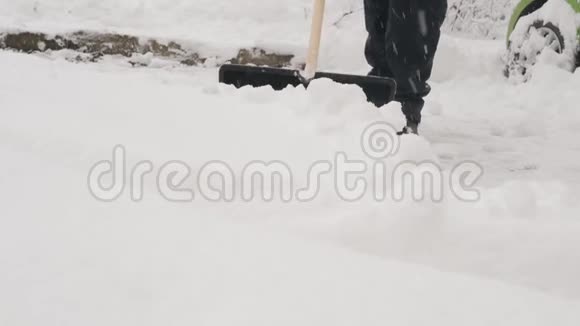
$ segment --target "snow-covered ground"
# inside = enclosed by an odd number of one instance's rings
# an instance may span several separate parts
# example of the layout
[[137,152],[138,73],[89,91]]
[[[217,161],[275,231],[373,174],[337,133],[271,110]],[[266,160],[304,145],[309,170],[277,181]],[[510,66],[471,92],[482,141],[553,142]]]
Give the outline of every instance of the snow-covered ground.
[[[158,36],[169,33],[174,37],[180,36],[186,39],[198,39],[213,40],[216,36],[213,31],[219,30],[228,36],[230,42],[247,41],[271,41],[271,34],[264,29],[254,28],[254,23],[267,24],[279,30],[286,31],[293,29],[305,30],[312,2],[308,0],[278,0],[274,2],[265,0],[253,0],[242,6],[236,5],[226,0],[198,0],[194,1],[174,0],[125,0],[121,1],[107,0],[96,1],[90,0],[63,1],[57,0],[0,0],[2,7],[0,27],[36,29],[42,32],[59,32],[82,28],[100,31],[119,31],[153,34],[149,36]],[[519,0],[448,0],[449,18],[444,26],[447,31],[487,38],[504,38],[511,11]],[[334,0],[328,2],[328,19],[331,24],[339,24],[344,22],[343,16],[357,17],[362,14],[363,1],[355,0]],[[240,27],[233,36],[230,30],[231,26]]]
[[[52,0],[0,0],[0,32],[16,30],[22,30],[56,34],[82,30],[100,32],[124,33],[149,38],[177,40],[182,46],[192,48],[204,56],[231,56],[238,48],[257,46],[267,49],[300,54],[305,44],[310,24],[312,0],[257,0],[245,1],[243,5],[234,4],[229,0],[76,0],[72,1]],[[448,18],[443,28],[450,33],[490,39],[504,39],[511,11],[517,0],[448,0]],[[326,3],[326,36],[327,52],[332,53],[338,48],[353,46],[353,36],[360,35],[363,6],[363,0],[333,0]]]
[[[357,325],[577,325],[580,321],[580,202],[580,140],[580,73],[570,73],[548,65],[539,65],[529,83],[514,86],[501,76],[503,41],[471,41],[445,35],[440,46],[421,137],[403,136],[398,153],[387,163],[434,161],[447,173],[462,162],[477,162],[485,171],[477,186],[482,198],[475,202],[462,202],[447,191],[442,202],[387,199],[378,203],[368,198],[352,203],[339,200],[332,190],[332,180],[323,179],[320,195],[310,202],[250,202],[212,203],[197,193],[193,201],[178,203],[165,201],[158,191],[155,176],[164,163],[179,159],[193,169],[184,185],[194,185],[194,177],[206,162],[224,160],[238,173],[250,161],[282,161],[291,166],[298,184],[303,182],[311,162],[330,159],[338,152],[369,161],[359,148],[363,128],[379,120],[400,127],[404,120],[396,102],[378,110],[366,103],[359,89],[319,80],[306,90],[235,89],[217,84],[217,68],[187,68],[154,59],[149,67],[136,69],[117,57],[92,64],[74,64],[65,60],[71,53],[34,55],[0,52],[0,257],[0,325]],[[198,24],[207,30],[197,42],[266,42],[300,49],[305,26],[280,34],[276,27],[306,24],[303,10],[308,0],[290,8],[278,2],[255,0],[242,9],[219,1],[188,3],[195,21],[185,14],[175,17],[175,27]],[[107,204],[92,197],[86,180],[92,165],[110,159],[115,145],[125,146],[128,170],[140,161],[150,160],[155,172],[145,176],[142,202],[131,201],[128,188],[118,200]],[[110,14],[140,5],[171,8],[179,1],[78,1],[78,10],[57,23],[71,27],[114,28],[125,22],[144,36],[155,30],[167,37],[184,37],[186,30],[131,24]],[[327,70],[363,72],[368,69],[361,54],[364,37],[360,16],[353,16],[342,25],[326,28],[322,65]],[[3,20],[7,28],[55,28],[54,16],[30,16],[25,10],[27,1],[6,1],[12,21]],[[48,0],[36,2],[59,13],[65,4]],[[233,25],[234,20],[250,29],[245,32]],[[351,5],[350,1],[336,1],[330,6]]]

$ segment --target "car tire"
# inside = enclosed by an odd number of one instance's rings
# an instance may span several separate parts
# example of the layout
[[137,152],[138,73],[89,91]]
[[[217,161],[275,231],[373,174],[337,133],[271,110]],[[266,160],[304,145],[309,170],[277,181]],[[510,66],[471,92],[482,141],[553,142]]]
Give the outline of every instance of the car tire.
[[510,42],[508,49],[507,62],[504,72],[507,77],[517,82],[527,82],[531,77],[531,69],[536,63],[539,55],[545,50],[549,48],[558,54],[564,56],[562,64],[572,70],[576,65],[576,60],[575,56],[576,50],[572,51],[566,51],[568,46],[560,29],[554,24],[550,22],[545,22],[541,20],[537,20],[529,26],[525,35],[518,40]]

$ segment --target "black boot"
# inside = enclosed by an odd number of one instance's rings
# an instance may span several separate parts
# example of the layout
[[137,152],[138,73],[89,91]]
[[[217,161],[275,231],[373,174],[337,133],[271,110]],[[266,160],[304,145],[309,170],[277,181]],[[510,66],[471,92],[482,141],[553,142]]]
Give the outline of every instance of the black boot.
[[424,99],[412,99],[414,100],[409,100],[402,103],[402,110],[405,116],[407,121],[406,125],[401,132],[397,133],[400,135],[409,134],[418,134],[418,128],[421,122],[422,117],[421,112],[424,106]]

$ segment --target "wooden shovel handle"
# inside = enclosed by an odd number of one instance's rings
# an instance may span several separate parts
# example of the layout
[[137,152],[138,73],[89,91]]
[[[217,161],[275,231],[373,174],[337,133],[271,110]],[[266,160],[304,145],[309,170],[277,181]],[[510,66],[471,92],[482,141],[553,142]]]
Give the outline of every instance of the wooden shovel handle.
[[318,67],[318,63],[320,48],[322,30],[323,24],[325,5],[325,0],[314,0],[314,5],[312,22],[309,46],[306,61],[306,65],[305,72],[303,77],[308,80],[312,79],[315,75]]

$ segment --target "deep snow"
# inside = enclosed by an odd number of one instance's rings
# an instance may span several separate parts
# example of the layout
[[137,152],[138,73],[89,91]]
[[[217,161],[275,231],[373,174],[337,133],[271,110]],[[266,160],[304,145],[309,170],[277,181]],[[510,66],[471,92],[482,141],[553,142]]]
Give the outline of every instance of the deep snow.
[[[210,203],[200,198],[190,203],[168,203],[156,192],[154,178],[146,179],[144,201],[134,204],[126,194],[114,203],[102,203],[91,197],[86,185],[89,170],[97,161],[110,159],[113,147],[121,143],[127,150],[129,165],[148,159],[157,167],[173,159],[187,162],[194,170],[211,160],[224,160],[237,170],[251,160],[284,160],[302,177],[311,162],[332,157],[338,150],[363,159],[359,142],[361,130],[374,121],[385,121],[400,127],[404,120],[395,102],[379,110],[366,103],[359,89],[318,80],[308,91],[292,88],[279,93],[266,89],[236,90],[216,83],[216,68],[187,68],[154,59],[148,68],[133,69],[121,58],[107,58],[96,64],[67,63],[68,52],[29,56],[7,52],[0,52],[0,169],[0,260],[0,325],[162,325],[243,325],[303,324],[310,325],[396,324],[409,325],[577,325],[580,321],[580,221],[579,184],[580,76],[542,63],[529,83],[514,86],[501,76],[503,47],[502,41],[476,41],[445,36],[440,46],[421,137],[402,137],[400,153],[389,162],[434,160],[447,172],[462,161],[477,161],[486,171],[479,184],[482,200],[467,204],[447,195],[442,203],[427,201],[342,202],[327,188],[311,203],[252,202]],[[344,25],[326,29],[322,66],[327,69],[361,73],[368,69],[361,54],[364,35],[359,16]],[[267,19],[294,26],[304,17],[268,1],[270,15],[255,14],[243,25],[269,36],[274,33]],[[222,12],[224,21],[208,22],[209,34],[222,43],[243,33],[232,26],[229,9]],[[124,22],[78,2],[79,10],[99,17],[98,24],[72,14],[70,19],[99,28]],[[297,49],[302,46],[300,30],[271,38]],[[145,2],[100,2],[91,3],[97,8],[111,9]],[[199,25],[204,21],[202,13],[218,9],[199,4]],[[59,2],[41,1],[41,5],[58,7]],[[247,40],[256,40],[255,35],[246,31]],[[13,9],[26,2],[9,2]],[[138,30],[145,35],[154,25]],[[219,34],[218,24],[229,32]]]
[[[201,200],[186,204],[164,203],[149,183],[143,203],[132,203],[125,197],[112,205],[96,201],[86,190],[86,172],[97,160],[109,158],[112,145],[125,144],[131,160],[149,159],[157,163],[179,158],[197,168],[202,161],[219,158],[235,163],[253,158],[286,159],[299,165],[339,148],[349,151],[348,138],[359,137],[348,125],[380,118],[399,123],[395,106],[378,111],[361,102],[356,90],[328,84],[310,91],[287,91],[277,95],[267,90],[235,90],[214,85],[213,71],[152,69],[134,70],[113,64],[81,65],[53,59],[1,52],[1,78],[2,138],[2,215],[0,233],[2,325],[74,325],[237,324],[248,325],[263,324],[350,325],[354,324],[461,325],[576,325],[580,319],[578,303],[578,225],[572,172],[566,180],[539,181],[521,172],[488,172],[492,175],[514,176],[498,187],[485,189],[483,202],[465,205],[449,199],[442,203],[343,203],[326,196],[307,204],[250,203],[210,204]],[[449,123],[460,125],[463,117],[447,116],[444,110],[424,133],[441,147],[448,132],[438,124]],[[404,154],[422,157],[442,154],[422,140],[410,137],[403,142]],[[342,106],[327,94],[339,90],[345,93]],[[486,154],[500,161],[506,152]],[[438,272],[425,266],[464,274]],[[472,141],[484,132],[473,132]],[[480,278],[494,278],[512,285]],[[473,88],[474,95],[486,91]]]

